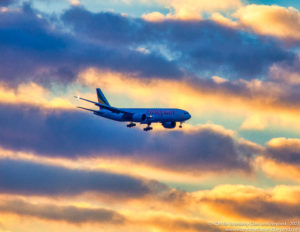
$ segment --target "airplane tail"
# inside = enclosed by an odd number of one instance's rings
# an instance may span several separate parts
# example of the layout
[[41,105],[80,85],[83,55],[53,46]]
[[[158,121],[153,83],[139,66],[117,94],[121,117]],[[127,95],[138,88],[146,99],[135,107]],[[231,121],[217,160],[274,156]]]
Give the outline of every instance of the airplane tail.
[[109,102],[108,102],[100,88],[98,88],[96,89],[98,100],[99,103],[102,104],[109,106],[110,106]]

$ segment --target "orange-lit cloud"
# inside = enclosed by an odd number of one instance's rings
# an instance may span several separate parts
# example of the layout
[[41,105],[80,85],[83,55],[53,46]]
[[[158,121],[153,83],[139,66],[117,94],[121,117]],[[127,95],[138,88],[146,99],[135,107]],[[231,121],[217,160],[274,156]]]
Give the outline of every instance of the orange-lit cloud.
[[[190,212],[190,205],[196,203],[192,197],[188,193],[185,202],[179,192],[175,190],[168,198],[157,200],[160,196],[155,196],[151,199],[147,198],[137,201],[133,204],[123,203],[125,204],[110,204],[110,208],[101,206],[91,198],[85,198],[82,196],[79,198],[60,198],[52,199],[46,198],[28,197],[8,195],[0,195],[0,213],[5,221],[4,225],[9,225],[9,219],[13,220],[24,219],[24,221],[30,220],[33,224],[38,223],[49,224],[56,227],[58,226],[75,225],[80,226],[80,228],[89,228],[91,225],[97,228],[101,226],[107,229],[117,228],[123,231],[132,231],[132,227],[140,228],[144,228],[146,232],[155,230],[162,231],[178,230],[191,231],[222,231],[216,226],[212,225],[200,217],[199,206],[198,211]],[[102,201],[98,197],[97,201]],[[183,212],[180,208],[185,209]]]
[[239,23],[235,21],[231,20],[231,19],[224,16],[220,13],[218,12],[216,12],[212,14],[211,17],[212,20],[222,25],[234,28],[239,26]]
[[243,5],[240,0],[219,0],[215,1],[197,0],[157,0],[166,7],[172,11],[165,16],[158,12],[154,12],[147,14],[143,15],[143,18],[150,21],[159,21],[163,19],[170,19],[191,20],[197,20],[202,19],[202,14],[205,12],[222,11],[231,9],[235,9]]
[[176,231],[200,232],[221,232],[222,230],[216,226],[202,220],[196,219],[192,219],[184,217],[174,217],[161,215],[157,215],[151,218],[138,221],[135,223],[139,224],[144,227],[145,225],[149,227],[150,231],[154,230],[154,231],[158,230],[163,232]]
[[[283,185],[277,186],[271,189],[265,189],[244,185],[219,185],[210,190],[202,190],[190,193],[169,189],[162,191],[155,192],[151,195],[127,202],[124,202],[120,205],[113,202],[116,196],[112,196],[112,201],[108,202],[103,198],[98,196],[86,195],[55,198],[52,199],[45,196],[39,197],[29,197],[0,196],[0,209],[1,215],[12,220],[17,220],[14,215],[20,218],[30,219],[32,223],[36,223],[35,220],[46,225],[49,223],[56,228],[62,222],[66,222],[72,224],[84,224],[81,228],[88,228],[92,225],[97,228],[99,224],[102,225],[109,230],[118,226],[124,231],[131,230],[132,227],[138,228],[142,226],[147,231],[157,230],[162,231],[178,230],[193,231],[221,231],[223,230],[210,224],[221,216],[223,221],[239,221],[243,220],[268,221],[275,221],[286,219],[290,219],[299,214],[300,194],[300,187]],[[101,202],[110,206],[109,208],[101,206]],[[5,221],[5,226],[10,224]],[[277,145],[278,143],[273,141]]]
[[30,104],[50,108],[69,108],[73,107],[69,100],[61,97],[57,97],[48,90],[41,86],[33,82],[25,84],[21,84],[16,88],[11,88],[7,87],[3,84],[0,83],[0,103],[17,104]]
[[256,161],[258,165],[266,174],[274,179],[281,180],[289,180],[295,182],[299,182],[300,174],[300,169],[298,166],[291,164],[284,163],[278,162],[272,159],[264,157],[257,157]]
[[[71,204],[72,199],[68,199],[68,203],[61,204],[63,199],[57,202],[53,201],[34,200],[34,201],[19,197],[9,197],[5,201],[5,196],[1,196],[0,207],[0,211],[4,218],[16,216],[34,221],[32,218],[44,220],[40,223],[65,226],[60,222],[66,222],[72,224],[82,224],[80,228],[87,228],[91,225],[97,228],[100,224],[108,229],[116,226],[123,231],[133,231],[129,228],[139,228],[143,227],[146,232],[155,230],[162,231],[174,231],[178,230],[191,231],[223,231],[224,228],[212,225],[217,221],[232,222],[243,222],[247,221],[264,222],[281,222],[285,220],[296,218],[299,213],[300,195],[300,186],[294,186],[281,185],[268,189],[264,189],[246,185],[219,185],[210,190],[203,190],[191,193],[187,197],[187,202],[182,202],[180,207],[187,208],[185,212],[176,211],[176,208],[166,208],[162,205],[154,205],[149,199],[145,199],[135,204],[125,204],[117,209],[105,209],[94,206],[90,202],[90,206],[82,206]],[[190,205],[196,205],[195,211],[191,211]],[[172,205],[175,202],[172,200],[165,203]],[[5,220],[4,225],[10,225]],[[72,201],[76,202],[76,198]]]
[[241,126],[241,129],[252,130],[264,130],[267,125],[267,120],[262,118],[258,115],[254,115],[247,118],[246,119]]
[[80,1],[78,0],[69,0],[71,5],[75,6],[79,6],[80,5]]
[[176,231],[181,230],[194,232],[220,232],[221,230],[216,226],[212,225],[205,221],[197,218],[183,216],[174,216],[174,215],[158,211],[156,212],[150,209],[151,213],[145,211],[139,213],[139,216],[128,208],[125,213],[121,214],[112,210],[92,207],[61,206],[54,203],[50,204],[40,203],[31,203],[26,200],[16,200],[0,201],[0,212],[5,222],[3,227],[12,227],[10,223],[17,220],[20,220],[21,225],[25,226],[27,221],[31,221],[31,226],[34,226],[36,223],[50,226],[56,228],[74,226],[81,226],[79,227],[71,227],[71,231],[75,228],[80,229],[80,231],[88,229],[91,227],[98,228],[104,228],[109,231],[112,229],[116,229],[124,231],[136,231],[131,228],[143,228],[143,231],[149,232],[155,230],[166,232],[171,230]]
[[[219,60],[219,46],[236,34],[249,33],[246,40],[239,36],[223,48],[230,60],[242,60],[224,68],[246,65],[247,69],[249,64],[241,59],[250,52],[249,58],[262,54],[262,59],[253,63],[269,59],[266,54],[274,46],[265,45],[255,53],[251,53],[251,49],[259,45],[265,37],[256,35],[249,31],[290,41],[299,40],[299,12],[293,8],[286,8],[275,6],[242,6],[242,0],[219,0],[215,1],[199,0],[157,0],[171,11],[166,15],[155,11],[142,17],[148,21],[179,20],[160,23],[151,23],[122,14],[89,11],[81,7],[72,7],[59,17],[68,28],[65,34],[63,30],[56,30],[53,23],[42,20],[42,16],[35,17],[37,10],[26,4],[22,7],[22,14],[12,14],[5,20],[19,19],[4,31],[8,38],[18,38],[5,46],[4,60],[15,61],[17,65],[8,66],[3,62],[1,78],[8,83],[0,84],[0,216],[0,232],[41,231],[45,232],[60,231],[157,232],[184,231],[220,232],[225,230],[209,223],[216,220],[241,221],[271,221],[288,220],[300,215],[300,186],[279,185],[272,188],[261,188],[256,186],[276,185],[278,178],[291,180],[296,183],[300,177],[300,139],[273,138],[264,147],[243,139],[234,131],[210,123],[199,125],[200,118],[204,115],[215,116],[221,121],[225,115],[242,130],[263,130],[273,125],[294,130],[299,129],[300,95],[297,89],[300,79],[297,72],[274,63],[281,54],[290,55],[289,49],[279,47],[277,53],[270,52],[271,59],[263,67],[270,67],[271,80],[244,79],[234,80],[221,76],[214,76],[210,79],[189,77],[189,72],[196,75],[207,72],[200,67],[188,68],[199,58],[206,59],[201,52],[210,46],[216,53],[207,52],[213,61],[208,71],[214,72],[218,65],[226,62],[226,57]],[[125,124],[114,122],[74,109],[70,90],[75,87],[78,94],[96,101],[95,87],[102,87],[111,104],[117,107],[174,107],[188,110],[193,115],[192,120],[181,129],[169,131],[159,127],[149,134],[134,128],[128,130]],[[234,45],[241,54],[231,56],[231,47],[238,39],[243,44],[251,43],[244,49]],[[223,27],[202,19],[202,14],[211,13],[214,21],[228,27]],[[235,20],[215,11],[237,10]],[[186,63],[181,59],[198,49],[199,56]],[[174,60],[166,59],[163,49],[171,50]],[[243,185],[223,185],[224,179],[232,184],[239,180]],[[168,36],[164,29],[173,25],[175,29]],[[268,175],[267,180],[257,180],[258,175]],[[76,6],[84,1],[70,0],[71,4]],[[184,34],[185,25],[189,25],[190,32]],[[195,20],[199,22],[180,22],[180,20]],[[200,38],[208,32],[207,41]],[[154,47],[158,45],[164,47],[159,51]],[[38,84],[29,80],[37,80],[45,85]],[[23,35],[25,39],[18,41],[19,35]],[[177,53],[182,53],[182,58],[176,58]],[[99,28],[95,28],[95,21],[99,22]],[[172,46],[178,41],[178,49]],[[130,5],[132,0],[123,0]],[[260,38],[252,41],[252,36]],[[28,43],[37,39],[38,43]]]
[[258,34],[276,37],[281,39],[290,45],[299,42],[300,38],[300,12],[296,9],[292,7],[288,7],[288,8],[276,5],[258,5],[252,4],[242,6],[236,10],[236,12],[229,17],[223,15],[218,12],[216,12],[211,15],[211,19],[219,24],[233,28],[237,30],[248,30],[253,31]]
[[252,4],[239,8],[233,16],[239,19],[241,25],[253,29],[256,33],[278,37],[288,41],[296,41],[300,39],[300,14],[298,10],[292,7],[287,8],[275,5],[270,6],[264,5],[256,5]]
[[[222,216],[225,220],[230,219],[245,220],[253,221],[251,220],[266,221],[276,221],[296,218],[299,214],[299,207],[300,201],[299,197],[300,186],[277,186],[272,189],[263,189],[251,186],[241,185],[220,185],[222,186],[217,186],[211,190],[207,190],[196,192],[193,194],[198,197],[199,202],[207,206],[210,212],[217,215]],[[293,197],[297,197],[292,200],[286,199],[288,196]]]
[[166,16],[159,12],[150,12],[152,13],[143,14],[142,18],[148,21],[156,22],[163,21],[166,17]]
[[265,173],[273,178],[277,179],[290,180],[297,182],[300,176],[300,139],[290,139],[281,137],[283,138],[275,138],[269,141],[266,145],[266,150],[262,156],[257,157],[256,161],[258,166],[260,166]]

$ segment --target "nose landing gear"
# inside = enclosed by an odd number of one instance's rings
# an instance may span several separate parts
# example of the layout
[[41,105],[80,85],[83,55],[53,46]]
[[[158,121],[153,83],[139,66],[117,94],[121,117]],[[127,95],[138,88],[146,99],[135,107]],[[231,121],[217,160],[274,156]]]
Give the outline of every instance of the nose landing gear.
[[179,128],[183,128],[182,127],[183,122],[180,122]]

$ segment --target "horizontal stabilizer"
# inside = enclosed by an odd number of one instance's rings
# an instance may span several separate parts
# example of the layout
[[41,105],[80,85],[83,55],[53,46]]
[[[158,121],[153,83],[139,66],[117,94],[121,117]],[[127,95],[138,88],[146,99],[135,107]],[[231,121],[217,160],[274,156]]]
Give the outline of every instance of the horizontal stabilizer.
[[99,112],[95,110],[82,107],[77,107],[77,108],[89,111],[94,112]]

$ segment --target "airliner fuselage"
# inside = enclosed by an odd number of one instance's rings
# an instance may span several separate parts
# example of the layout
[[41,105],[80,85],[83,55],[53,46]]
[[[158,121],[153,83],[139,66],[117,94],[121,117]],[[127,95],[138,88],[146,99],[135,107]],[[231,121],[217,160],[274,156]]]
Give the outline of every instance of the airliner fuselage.
[[[125,121],[142,122],[144,121],[144,125],[150,122],[152,123],[163,122],[175,121],[178,122],[183,122],[189,119],[190,117],[189,113],[186,111],[180,109],[162,108],[120,108],[120,110],[125,111],[132,112],[135,116],[131,117],[133,118],[128,118],[124,117],[124,114],[120,113],[112,113],[111,111],[103,109],[104,110],[96,111],[95,114],[109,119],[111,119],[117,121]],[[143,121],[143,116],[146,119],[144,120]]]

